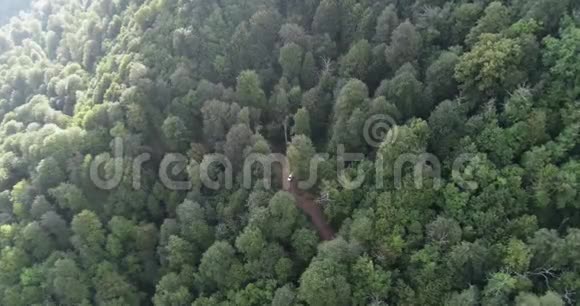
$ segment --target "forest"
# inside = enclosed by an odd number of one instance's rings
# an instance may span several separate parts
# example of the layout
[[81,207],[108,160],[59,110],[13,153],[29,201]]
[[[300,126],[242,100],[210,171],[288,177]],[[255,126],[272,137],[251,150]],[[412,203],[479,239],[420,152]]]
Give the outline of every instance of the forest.
[[[550,306],[580,305],[580,0],[0,0],[0,306],[106,305],[207,306],[485,305]],[[288,163],[270,169],[262,163],[247,164],[256,155],[271,163],[283,156]],[[316,176],[306,188],[297,188],[312,177],[314,163]]]

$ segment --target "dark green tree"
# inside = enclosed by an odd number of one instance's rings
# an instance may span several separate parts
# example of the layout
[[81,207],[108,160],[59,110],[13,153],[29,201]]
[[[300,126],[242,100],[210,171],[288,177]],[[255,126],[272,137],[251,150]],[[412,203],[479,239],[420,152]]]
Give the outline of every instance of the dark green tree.
[[306,109],[302,108],[297,111],[297,112],[294,116],[294,125],[293,130],[292,130],[294,135],[304,135],[308,137],[309,137],[311,136],[310,117],[309,113]]
[[422,43],[420,35],[413,24],[407,20],[401,24],[393,31],[391,41],[385,50],[386,61],[391,69],[395,72],[397,70],[406,63],[413,63],[416,61],[420,51]]

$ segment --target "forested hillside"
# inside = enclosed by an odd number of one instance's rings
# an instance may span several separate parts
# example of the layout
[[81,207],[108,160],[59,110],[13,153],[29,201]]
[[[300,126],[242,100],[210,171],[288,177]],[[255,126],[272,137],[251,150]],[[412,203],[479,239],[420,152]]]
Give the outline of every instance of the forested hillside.
[[[27,3],[1,0],[0,32],[0,305],[194,305],[298,305],[329,306],[354,305],[580,305],[580,1],[571,0],[32,0],[29,13],[7,19]],[[289,189],[281,169],[246,164],[251,156],[278,157],[287,154],[294,179]],[[298,192],[295,183],[308,180],[315,154],[321,154],[314,183]],[[365,178],[354,186],[344,182],[363,174]],[[359,153],[358,161],[343,157],[344,153]],[[373,118],[383,119],[378,128],[369,126]],[[309,218],[321,210],[323,220]]]

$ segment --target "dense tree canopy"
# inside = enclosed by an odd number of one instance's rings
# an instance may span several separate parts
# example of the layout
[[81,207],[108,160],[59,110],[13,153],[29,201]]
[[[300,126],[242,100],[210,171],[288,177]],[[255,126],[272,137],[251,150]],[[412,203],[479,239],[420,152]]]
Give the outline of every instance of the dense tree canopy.
[[[215,1],[195,0],[0,0],[0,305],[205,305],[283,306],[306,305],[523,305],[558,306],[580,304],[580,136],[580,2],[572,0],[401,0]],[[281,177],[286,156],[293,178]],[[308,189],[300,190],[301,182],[311,179]]]

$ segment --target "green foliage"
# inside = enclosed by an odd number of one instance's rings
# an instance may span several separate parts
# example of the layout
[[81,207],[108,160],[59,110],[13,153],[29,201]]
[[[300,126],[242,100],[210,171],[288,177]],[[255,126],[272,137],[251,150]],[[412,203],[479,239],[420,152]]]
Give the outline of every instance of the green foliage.
[[[0,305],[526,305],[557,306],[577,303],[579,291],[580,200],[579,45],[578,1],[560,0],[466,1],[426,0],[370,1],[337,0],[307,1],[189,1],[167,0],[26,1],[0,1],[0,284]],[[252,185],[245,186],[244,159],[252,154],[286,154],[295,179],[291,187],[283,191],[281,155],[269,155],[273,171],[255,163],[251,169]],[[342,175],[365,177],[357,189],[342,186],[335,169],[339,149],[361,154],[362,160],[348,163]],[[191,181],[191,190],[174,190],[158,172],[167,152],[182,154],[190,159],[168,167],[171,179]],[[294,183],[307,179],[318,161],[317,183],[309,190],[299,190]],[[212,188],[204,177],[221,182],[223,188]],[[96,178],[111,180],[110,186],[96,185]],[[330,154],[317,161],[312,160],[318,151]],[[369,122],[389,115],[389,122]]]
[[144,30],[150,26],[153,20],[154,14],[153,9],[149,6],[145,5],[140,8],[135,14],[135,22],[140,26],[142,30]]
[[475,91],[486,96],[492,96],[496,95],[503,89],[511,90],[519,83],[523,81],[525,76],[521,70],[522,60],[523,55],[521,48],[515,40],[506,38],[493,34],[483,34],[478,41],[471,52],[464,54],[461,58],[457,66],[455,75],[458,81],[462,83],[463,88],[468,92]]
[[278,288],[275,293],[272,302],[272,306],[289,306],[294,305],[294,304],[296,300],[296,295],[295,291],[293,287],[288,285],[285,285],[285,286]]
[[297,112],[294,116],[294,121],[293,134],[296,135],[304,135],[308,137],[311,137],[310,116],[307,109],[302,108],[297,111]]
[[362,81],[355,79],[350,79],[341,90],[337,99],[334,112],[335,120],[335,127],[347,126],[347,129],[334,128],[332,136],[332,143],[334,146],[345,145],[347,149],[364,148],[363,137],[362,133],[365,119],[365,111],[368,103],[368,88]]
[[244,253],[247,258],[258,258],[261,252],[266,245],[265,239],[260,229],[255,228],[251,227],[246,227],[241,235],[236,238],[236,247],[240,252]]
[[527,246],[521,241],[515,239],[510,241],[505,247],[505,251],[504,264],[510,271],[519,272],[528,270],[531,257],[531,253]]
[[314,56],[311,52],[307,52],[304,57],[304,61],[303,61],[300,74],[301,84],[304,89],[309,89],[315,86],[318,76],[318,71],[316,66],[316,62]]
[[381,154],[383,164],[386,168],[386,178],[395,178],[394,173],[396,162],[402,154],[420,154],[426,151],[428,137],[430,132],[427,123],[421,119],[416,119],[401,127],[398,127],[396,143],[392,144],[387,141],[383,142],[377,154]]
[[375,41],[389,44],[391,40],[391,36],[393,32],[397,27],[400,24],[395,7],[395,6],[391,4],[384,9],[381,13],[377,20]]
[[351,79],[341,90],[337,100],[335,108],[335,112],[337,117],[344,117],[351,113],[358,107],[362,106],[364,102],[365,102],[369,95],[367,86],[361,81],[356,79]]
[[434,109],[429,118],[429,124],[432,136],[430,142],[433,151],[438,156],[443,158],[448,156],[454,148],[456,148],[465,132],[465,122],[467,118],[465,107],[458,101],[453,101],[447,100],[442,102]]
[[281,240],[285,240],[290,237],[297,222],[299,212],[295,204],[295,200],[292,194],[285,192],[277,192],[270,201],[268,206],[269,216],[268,220],[269,226],[268,234],[273,237]]
[[366,305],[370,301],[383,300],[387,299],[390,288],[391,277],[390,273],[386,272],[379,266],[375,265],[371,259],[367,257],[360,257],[352,267],[353,287],[353,305]]
[[308,229],[303,228],[296,230],[292,236],[292,245],[299,260],[308,261],[316,254],[316,248],[318,244],[319,240],[316,233]]
[[242,265],[236,257],[235,250],[229,243],[221,241],[216,242],[204,253],[199,266],[199,273],[202,280],[208,284],[213,284],[219,288],[224,288],[235,289],[239,287],[244,278],[244,273]]
[[421,37],[412,23],[408,21],[405,21],[398,26],[392,33],[391,43],[387,47],[385,51],[386,61],[394,72],[406,63],[413,63],[417,60],[421,47]]
[[487,33],[498,33],[505,29],[509,26],[510,18],[510,13],[508,8],[504,6],[500,1],[496,1],[490,3],[485,10],[483,15],[478,21],[476,25],[472,28],[467,36],[466,40],[467,44],[472,45],[480,40],[480,35]]
[[179,117],[175,116],[171,116],[166,118],[161,128],[166,139],[169,145],[173,150],[177,150],[183,147],[184,143],[186,143],[188,139],[188,134],[189,132],[185,124]]
[[340,73],[343,77],[348,78],[354,78],[364,80],[367,76],[371,58],[371,47],[368,41],[362,40],[352,46],[348,53],[342,58],[340,68]]
[[71,210],[74,214],[81,211],[88,206],[89,201],[85,197],[80,189],[74,185],[70,184],[62,184],[57,187],[49,190],[49,194],[56,199],[56,203],[58,204],[61,209],[66,209]]
[[264,108],[266,105],[266,98],[264,93],[261,87],[261,82],[257,73],[253,71],[248,70],[242,72],[237,79],[236,91],[239,101],[242,106],[245,106],[257,108]]
[[300,281],[299,294],[300,298],[310,305],[316,306],[335,305],[349,305],[351,297],[351,288],[344,273],[343,266],[330,259],[325,260],[314,260],[302,275]]
[[283,70],[284,76],[291,80],[299,76],[302,69],[303,57],[303,52],[302,48],[298,45],[294,43],[290,43],[282,47],[280,51],[280,55],[279,62]]
[[38,165],[36,170],[38,174],[34,183],[40,190],[46,190],[55,187],[65,180],[65,175],[58,164],[58,162],[54,158],[50,157],[42,160]]
[[438,217],[435,221],[427,225],[427,235],[429,239],[432,243],[437,244],[443,246],[454,245],[461,241],[462,235],[462,230],[459,224],[455,220],[442,217]]
[[232,163],[236,165],[240,165],[245,151],[247,147],[251,145],[252,132],[247,125],[243,124],[237,124],[231,128],[226,137],[226,142],[224,146],[224,151],[226,155]]
[[470,286],[470,288],[463,291],[459,293],[454,293],[449,297],[445,303],[445,305],[452,306],[471,306],[478,305],[479,295],[478,297],[479,292],[474,286]]
[[311,140],[307,136],[303,135],[298,135],[292,139],[292,141],[288,149],[288,158],[290,163],[290,167],[296,177],[301,180],[305,180],[309,178],[310,172],[310,167],[311,161],[315,155],[315,151]]
[[340,25],[338,21],[340,17],[340,9],[337,1],[331,0],[324,0],[320,2],[313,20],[312,28],[318,33],[321,34],[328,33],[333,39],[339,33],[340,29]]
[[388,101],[394,101],[396,107],[404,119],[412,118],[413,116],[422,117],[428,114],[432,108],[430,97],[426,95],[424,84],[417,79],[418,75],[416,69],[410,64],[406,64],[398,70],[393,78],[386,83],[387,89],[386,96]]
[[535,0],[533,1],[517,1],[517,6],[520,10],[519,13],[524,17],[531,18],[541,23],[547,31],[556,31],[562,17],[566,14],[570,4],[569,0],[558,1],[546,0]]
[[576,84],[578,74],[575,73],[579,68],[577,60],[579,53],[577,48],[578,42],[578,37],[580,37],[580,29],[576,27],[570,26],[565,29],[562,34],[562,38],[558,39],[551,37],[546,38],[545,42],[547,49],[544,55],[544,60],[550,68],[549,72],[553,77],[553,85],[557,91],[558,95],[570,95],[572,99],[578,96],[578,90],[577,86],[571,84]]
[[156,290],[155,296],[153,297],[153,301],[154,305],[182,305],[186,304],[191,303],[192,297],[188,289],[180,278],[180,276],[174,273],[169,273],[164,275],[157,285]]
[[56,260],[49,274],[53,275],[53,280],[51,286],[54,293],[57,297],[59,301],[65,305],[73,305],[77,304],[88,303],[89,295],[89,287],[81,269],[77,266],[74,260],[67,258]]
[[449,52],[445,52],[440,55],[438,59],[432,63],[426,71],[425,82],[429,92],[434,102],[438,103],[447,99],[452,99],[457,93],[457,85],[454,77],[456,65],[459,63],[459,58],[456,53]]
[[85,210],[74,217],[71,223],[71,229],[73,233],[71,240],[72,244],[78,252],[83,261],[86,266],[92,266],[101,259],[104,254],[104,247],[105,239],[104,230],[102,224],[95,213]]
[[480,3],[474,2],[476,3],[462,3],[454,9],[452,17],[453,17],[453,38],[455,43],[463,43],[466,37],[470,32],[470,31],[476,24],[478,20],[483,9]]

